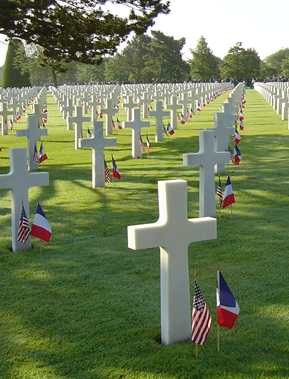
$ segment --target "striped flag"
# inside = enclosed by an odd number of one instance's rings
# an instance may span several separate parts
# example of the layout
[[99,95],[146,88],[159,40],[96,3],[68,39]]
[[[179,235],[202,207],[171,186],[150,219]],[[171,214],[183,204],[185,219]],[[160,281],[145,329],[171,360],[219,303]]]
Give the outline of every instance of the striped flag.
[[87,134],[87,139],[91,139],[92,137],[92,135],[89,128],[88,127]]
[[141,150],[141,152],[144,152],[145,150],[143,142],[141,136],[140,137],[139,143]]
[[240,150],[238,148],[236,143],[234,143],[234,156],[235,164],[238,165],[239,165],[240,161],[241,161],[242,157]]
[[221,270],[217,270],[217,283],[216,292],[217,314],[217,324],[225,327],[232,328],[240,310],[239,306],[234,297],[227,284],[220,271]]
[[228,145],[228,149],[230,157],[231,162],[235,164],[234,155],[233,157],[232,151],[229,144]]
[[166,135],[167,137],[168,135],[167,131],[164,125],[163,126],[163,131]]
[[104,168],[105,178],[107,182],[111,182],[110,175],[105,159],[104,160]]
[[151,146],[148,138],[148,134],[146,134],[146,138],[147,152],[149,153]]
[[118,170],[115,162],[113,156],[112,157],[112,163],[111,161],[112,167],[112,173],[113,177],[115,177],[119,179],[121,179],[121,177]]
[[50,237],[51,233],[51,228],[41,207],[37,202],[37,207],[32,224],[30,235],[34,236],[47,242],[49,242]]
[[238,132],[237,128],[235,128],[235,132],[233,136],[235,143],[238,144],[240,142],[241,138],[240,134]]
[[118,129],[122,129],[122,127],[121,123],[117,117],[117,121]]
[[35,143],[33,155],[33,161],[37,161],[35,162],[39,163],[39,155],[38,155],[36,143]]
[[195,280],[195,285],[193,301],[192,312],[192,323],[191,340],[196,343],[200,345],[204,344],[210,329],[211,325],[211,318],[210,314],[200,290],[198,285]]
[[221,207],[223,203],[223,199],[222,190],[220,178],[219,179],[217,190],[217,195],[219,198],[218,206]]
[[225,187],[224,192],[223,205],[222,207],[224,208],[234,203],[235,203],[234,193],[233,192],[230,180],[230,175],[228,175],[228,176]]
[[18,224],[17,240],[22,243],[25,243],[28,238],[30,234],[30,227],[28,219],[23,205],[22,203],[22,210],[19,225]]

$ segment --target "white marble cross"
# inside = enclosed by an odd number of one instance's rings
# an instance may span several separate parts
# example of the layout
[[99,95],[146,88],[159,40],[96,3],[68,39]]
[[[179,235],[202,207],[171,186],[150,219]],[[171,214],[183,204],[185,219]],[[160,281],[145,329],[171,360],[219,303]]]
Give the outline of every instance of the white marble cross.
[[171,110],[171,126],[175,131],[177,128],[177,110],[182,108],[182,106],[181,104],[177,104],[177,99],[175,96],[171,96],[171,104],[169,104],[165,105],[165,108]]
[[144,92],[142,98],[139,99],[139,102],[142,103],[142,118],[147,118],[148,116],[148,107],[151,102],[152,102],[151,97],[148,92]]
[[116,138],[112,137],[106,138],[103,137],[103,121],[93,121],[91,128],[91,132],[92,138],[80,139],[79,142],[80,148],[88,147],[92,147],[92,188],[100,187],[104,187],[104,163],[103,148],[110,146],[116,146]]
[[106,115],[105,124],[105,134],[108,135],[112,134],[112,116],[114,116],[117,112],[118,114],[118,109],[114,108],[114,103],[112,99],[108,98],[106,100],[106,108],[102,108],[101,111],[102,113]]
[[162,118],[165,116],[169,116],[171,112],[167,111],[163,111],[162,106],[162,101],[157,101],[155,105],[155,111],[150,111],[150,116],[155,116],[156,120],[155,135],[155,142],[158,142],[163,141],[163,127]]
[[215,217],[215,189],[214,166],[219,163],[229,163],[230,159],[229,156],[229,152],[225,151],[221,152],[215,151],[214,138],[214,130],[199,130],[199,152],[197,153],[183,154],[183,164],[187,166],[194,165],[200,165],[199,180],[199,217],[207,217],[205,216]]
[[[215,147],[218,152],[227,150],[228,145],[230,136],[234,134],[234,128],[230,125],[232,125],[233,119],[237,121],[237,115],[231,115],[227,113],[223,112],[217,112],[213,114],[214,120],[214,126],[209,130],[213,130],[216,141]],[[220,172],[225,172],[225,163],[219,163],[215,165],[215,173]]]
[[183,180],[158,181],[159,220],[155,223],[133,226],[128,226],[127,230],[128,240],[128,247],[134,250],[151,248],[156,247],[160,247],[160,277],[161,317],[161,339],[163,344],[167,345],[188,340],[191,335],[191,313],[189,283],[188,252],[189,243],[217,238],[216,225],[216,219],[208,217],[204,218],[187,219],[187,182]]
[[69,116],[73,117],[73,109],[74,111],[73,100],[70,98],[66,97],[66,105],[61,108],[64,113],[66,113],[66,116],[64,118],[66,119],[67,123],[67,130],[71,130],[73,129],[72,122],[73,121],[69,121]]
[[[22,147],[16,148],[9,148],[10,170],[8,174],[0,175],[0,188],[11,189],[11,221],[12,243],[12,251],[24,250],[25,245],[17,240],[17,234],[22,208],[22,200],[28,218],[29,220],[29,214],[28,191],[30,187],[37,186],[47,186],[49,183],[49,177],[47,172],[42,172],[28,173],[27,170],[26,148]],[[30,236],[26,242],[26,248],[30,249],[31,244]]]
[[28,169],[29,171],[38,169],[38,164],[33,158],[34,149],[37,143],[38,137],[41,136],[46,136],[47,134],[47,129],[42,129],[38,128],[37,120],[36,119],[36,115],[32,114],[27,114],[27,129],[21,130],[16,130],[16,136],[23,137],[23,136],[27,136],[28,155]]
[[85,122],[90,122],[91,120],[91,118],[87,116],[83,116],[82,113],[82,106],[75,106],[75,115],[73,116],[68,116],[68,122],[72,122],[75,123],[75,149],[76,151],[79,147],[79,139],[82,135],[82,123]]
[[[1,127],[2,131],[2,135],[6,135],[8,134],[8,117],[9,115],[13,116],[13,110],[9,111],[8,108],[8,103],[6,102],[4,102],[0,104],[2,104],[2,108],[0,111],[0,116],[2,116],[2,122]],[[6,125],[7,127],[5,127],[5,122],[7,123]]]
[[133,102],[133,96],[131,95],[130,94],[127,98],[127,102],[125,103],[124,101],[123,106],[124,108],[125,106],[127,113],[127,121],[131,121],[132,119],[132,109],[136,107],[137,107],[138,104]]
[[132,157],[135,158],[140,158],[141,156],[141,148],[139,144],[140,138],[140,132],[141,128],[150,126],[150,122],[148,121],[144,121],[140,120],[140,109],[138,108],[133,108],[133,117],[132,121],[124,121],[122,122],[123,128],[132,128]]

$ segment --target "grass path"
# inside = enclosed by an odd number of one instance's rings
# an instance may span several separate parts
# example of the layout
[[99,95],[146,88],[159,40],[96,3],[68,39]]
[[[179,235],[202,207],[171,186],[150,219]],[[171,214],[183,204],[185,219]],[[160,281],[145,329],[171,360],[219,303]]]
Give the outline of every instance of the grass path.
[[[160,345],[159,268],[159,253],[158,248],[136,251],[127,248],[126,226],[154,222],[158,219],[157,180],[183,179],[188,181],[188,217],[198,217],[198,168],[182,166],[182,153],[198,152],[198,130],[213,126],[213,117],[228,94],[222,95],[178,129],[172,137],[164,137],[163,143],[154,143],[154,119],[150,118],[149,138],[152,146],[149,156],[145,153],[142,159],[131,159],[131,130],[114,131],[118,146],[104,150],[109,169],[112,152],[122,177],[115,184],[107,183],[105,188],[91,189],[91,149],[74,150],[74,131],[68,131],[51,95],[48,95],[48,136],[42,139],[49,159],[38,169],[49,172],[49,186],[32,188],[29,192],[30,218],[34,215],[38,198],[52,229],[51,243],[42,243],[43,251],[41,255],[38,240],[32,239],[33,247],[25,257],[23,252],[10,253],[10,191],[1,189],[0,228],[1,241],[0,246],[1,289],[0,312],[0,379],[119,379],[123,378],[158,379],[194,379],[289,378],[288,356],[289,350],[288,250],[289,210],[289,134],[287,126],[256,90],[247,90],[244,126],[239,147],[243,157],[240,165],[234,169],[230,166],[231,181],[236,200],[233,209],[233,220],[229,209],[222,210],[222,218],[218,222],[218,236],[216,240],[191,244],[189,249],[190,284],[193,295],[193,269],[197,267],[199,285],[212,316],[212,327],[204,347],[199,347],[199,359],[195,360],[195,345],[190,341],[165,347]],[[233,329],[221,328],[221,352],[217,354],[215,295],[216,271],[218,264],[240,306],[241,311]],[[26,146],[26,138],[16,137],[14,129],[10,135],[1,137],[0,174],[9,172],[8,147]],[[26,128],[23,117],[14,128]],[[224,187],[228,171],[220,176]],[[119,114],[120,121],[125,120],[125,114],[122,109]]]

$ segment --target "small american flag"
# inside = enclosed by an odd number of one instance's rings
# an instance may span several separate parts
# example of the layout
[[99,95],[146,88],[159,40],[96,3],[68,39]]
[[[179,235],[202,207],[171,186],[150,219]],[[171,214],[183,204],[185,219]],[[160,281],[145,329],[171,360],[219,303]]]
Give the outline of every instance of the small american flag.
[[145,150],[143,142],[141,136],[140,137],[139,144],[141,148],[141,151],[144,152]]
[[220,178],[219,181],[217,189],[217,195],[219,198],[218,206],[221,207],[223,203],[223,198],[221,184]]
[[198,285],[195,280],[195,285],[193,302],[192,311],[192,325],[191,340],[196,343],[200,345],[204,344],[210,329],[211,325],[211,318],[210,314],[203,297],[201,293]]
[[228,149],[230,157],[231,162],[235,164],[234,155],[233,157],[232,151],[229,144],[228,145]]
[[28,238],[30,234],[30,228],[29,223],[23,204],[22,205],[22,210],[19,225],[18,227],[17,240],[21,242],[21,243],[25,243]]
[[104,169],[105,177],[107,182],[111,182],[110,175],[107,165],[105,159],[104,161]]
[[35,162],[39,163],[39,156],[37,150],[36,143],[34,147],[33,157],[33,161],[37,161]]

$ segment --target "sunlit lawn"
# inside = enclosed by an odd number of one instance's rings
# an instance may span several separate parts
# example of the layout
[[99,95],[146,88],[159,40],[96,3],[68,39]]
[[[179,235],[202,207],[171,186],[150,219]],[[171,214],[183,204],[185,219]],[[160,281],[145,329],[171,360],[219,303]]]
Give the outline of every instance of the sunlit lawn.
[[[288,273],[289,187],[289,138],[287,125],[255,90],[247,90],[244,129],[239,147],[243,157],[239,166],[227,165],[227,172],[221,174],[223,189],[229,170],[236,202],[231,209],[222,210],[218,223],[217,239],[191,244],[189,248],[190,285],[193,296],[194,279],[193,271],[197,267],[199,285],[212,316],[212,326],[205,345],[199,348],[198,360],[195,359],[195,346],[191,341],[166,347],[160,344],[159,248],[134,251],[127,248],[126,227],[130,225],[155,222],[158,218],[157,181],[172,179],[185,179],[188,184],[188,217],[198,217],[198,167],[182,166],[182,153],[198,152],[198,130],[213,126],[213,114],[229,94],[225,93],[183,125],[179,125],[173,136],[164,137],[164,142],[154,143],[154,118],[150,117],[151,127],[143,130],[143,136],[148,132],[152,147],[148,156],[146,152],[141,159],[131,159],[131,129],[115,130],[113,134],[117,139],[117,147],[105,148],[105,157],[109,168],[112,153],[122,178],[106,184],[105,188],[91,189],[91,149],[74,150],[74,131],[68,131],[52,96],[48,93],[48,135],[42,139],[48,159],[38,170],[49,172],[49,186],[31,188],[29,192],[30,216],[32,220],[38,199],[53,230],[50,243],[43,242],[41,254],[39,240],[32,237],[33,249],[26,252],[11,252],[10,205],[10,191],[1,189],[0,228],[1,297],[0,310],[0,379],[14,379],[163,378],[233,379],[246,378],[289,378],[288,358],[289,354],[289,278]],[[241,310],[233,329],[221,328],[221,351],[217,354],[217,337],[215,296],[216,270],[218,265],[237,300]],[[26,128],[26,119],[22,118],[9,135],[0,137],[0,175],[9,172],[8,147],[26,146],[26,138],[15,136],[15,128]],[[122,108],[117,116],[122,122],[127,118]],[[84,135],[89,124],[84,124]]]

